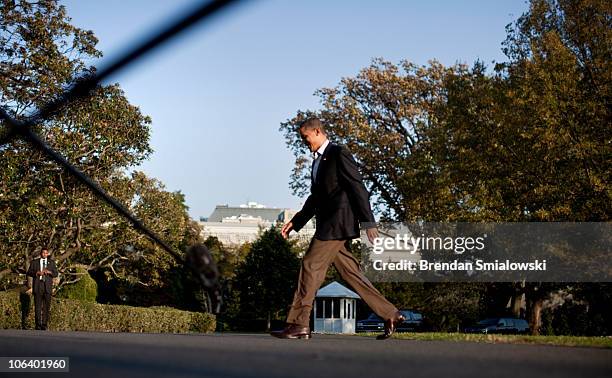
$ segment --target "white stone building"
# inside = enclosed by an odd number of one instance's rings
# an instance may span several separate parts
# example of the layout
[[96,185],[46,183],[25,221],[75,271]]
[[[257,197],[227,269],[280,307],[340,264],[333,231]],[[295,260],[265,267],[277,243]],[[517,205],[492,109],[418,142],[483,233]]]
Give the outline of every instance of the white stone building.
[[[201,218],[199,223],[202,227],[202,235],[204,239],[210,236],[216,236],[224,245],[231,246],[238,246],[246,242],[252,242],[256,240],[261,232],[275,225],[281,225],[289,221],[297,211],[291,209],[281,208],[270,208],[255,202],[248,202],[247,204],[234,207],[227,205],[217,205],[211,215],[207,218]],[[314,222],[312,220],[298,233],[292,233],[291,237],[306,241],[310,240],[314,234],[315,229]]]

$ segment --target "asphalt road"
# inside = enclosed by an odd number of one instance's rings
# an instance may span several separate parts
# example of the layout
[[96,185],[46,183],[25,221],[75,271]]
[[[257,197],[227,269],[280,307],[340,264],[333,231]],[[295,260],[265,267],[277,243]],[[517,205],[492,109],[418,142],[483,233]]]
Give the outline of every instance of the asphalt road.
[[0,357],[69,356],[70,373],[0,373],[0,376],[68,376],[93,378],[154,377],[333,377],[337,378],[370,377],[522,377],[612,377],[612,350],[607,349],[458,342],[395,340],[383,341],[357,336],[315,335],[311,340],[280,340],[264,334],[148,334],[28,331],[14,330],[0,330]]

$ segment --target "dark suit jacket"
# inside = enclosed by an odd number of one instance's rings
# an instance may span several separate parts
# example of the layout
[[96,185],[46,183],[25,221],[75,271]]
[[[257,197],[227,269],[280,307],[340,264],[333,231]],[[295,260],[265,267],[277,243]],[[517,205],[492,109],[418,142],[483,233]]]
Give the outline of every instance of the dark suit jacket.
[[55,261],[48,257],[47,260],[47,269],[53,274],[43,276],[42,280],[35,274],[41,270],[41,263],[39,258],[32,260],[27,273],[28,276],[32,277],[32,289],[33,293],[52,293],[53,278],[58,276],[58,272],[56,266]]
[[321,157],[317,172],[317,177],[312,179],[311,192],[303,207],[292,219],[293,229],[298,232],[312,217],[316,215],[316,227],[315,238],[322,240],[342,240],[355,238],[359,236],[359,223],[369,223],[371,228],[376,225],[369,201],[369,195],[363,183],[361,175],[358,170],[358,166],[349,151],[345,147],[329,143]]

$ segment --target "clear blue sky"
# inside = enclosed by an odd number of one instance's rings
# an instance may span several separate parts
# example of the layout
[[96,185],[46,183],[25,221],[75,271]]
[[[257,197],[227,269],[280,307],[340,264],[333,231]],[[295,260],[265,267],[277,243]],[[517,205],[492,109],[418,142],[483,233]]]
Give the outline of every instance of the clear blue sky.
[[[490,65],[492,61],[504,61],[500,43],[505,39],[505,27],[529,8],[524,0],[429,0],[364,1],[336,0],[273,1],[252,1],[237,5],[210,23],[202,24],[109,80],[120,83],[130,101],[153,119],[151,144],[155,151],[150,159],[140,169],[164,182],[169,190],[182,190],[193,218],[210,215],[216,204],[238,205],[247,201],[256,201],[269,206],[299,208],[303,200],[292,195],[288,186],[293,159],[278,128],[280,123],[293,116],[298,109],[318,109],[319,103],[313,92],[319,88],[335,86],[342,77],[354,76],[376,56],[396,63],[404,58],[421,65],[434,58],[446,65],[462,62],[470,64],[479,59]],[[98,46],[105,56],[92,64],[99,65],[121,53],[132,44],[194,6],[198,2],[190,0],[64,0],[73,24],[93,31],[100,41]]]

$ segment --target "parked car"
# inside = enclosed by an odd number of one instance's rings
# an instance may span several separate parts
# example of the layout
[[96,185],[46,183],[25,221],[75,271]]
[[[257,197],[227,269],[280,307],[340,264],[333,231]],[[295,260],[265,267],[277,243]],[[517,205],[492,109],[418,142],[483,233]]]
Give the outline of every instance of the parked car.
[[489,318],[480,321],[475,325],[465,328],[463,332],[470,333],[482,333],[486,334],[491,333],[518,334],[529,333],[529,326],[526,320],[515,318]]
[[400,324],[397,328],[397,332],[412,332],[419,331],[423,330],[423,317],[421,313],[416,312],[408,310],[399,310],[405,316],[406,320]]
[[[421,314],[410,310],[399,310],[407,319],[397,327],[397,332],[409,332],[421,330],[422,326],[423,318]],[[356,322],[356,332],[382,332],[384,329],[384,320],[373,312],[367,318]]]
[[384,328],[384,320],[380,317],[374,313],[371,313],[366,319],[358,320],[356,323],[356,332],[382,332]]

